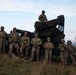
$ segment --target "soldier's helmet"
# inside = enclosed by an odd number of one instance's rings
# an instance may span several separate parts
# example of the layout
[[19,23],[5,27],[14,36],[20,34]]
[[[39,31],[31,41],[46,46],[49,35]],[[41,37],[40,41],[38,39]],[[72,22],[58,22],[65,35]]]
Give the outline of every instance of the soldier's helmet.
[[65,40],[63,39],[61,39],[61,42],[65,42]]
[[42,10],[42,13],[45,13],[45,10]]
[[4,26],[1,26],[1,29],[4,29]]
[[16,30],[15,26],[13,29],[14,30]]
[[67,43],[68,45],[68,43],[72,43],[71,40],[68,40]]

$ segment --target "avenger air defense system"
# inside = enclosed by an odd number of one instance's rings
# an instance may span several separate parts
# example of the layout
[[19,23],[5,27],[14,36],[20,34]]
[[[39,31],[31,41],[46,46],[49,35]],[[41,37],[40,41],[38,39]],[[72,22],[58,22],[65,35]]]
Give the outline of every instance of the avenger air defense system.
[[[34,33],[38,33],[40,38],[41,38],[43,43],[42,44],[40,51],[40,56],[45,54],[43,53],[45,52],[43,46],[43,45],[46,41],[46,38],[49,37],[51,38],[51,42],[54,44],[54,48],[52,52],[53,54],[54,55],[59,56],[60,53],[58,49],[58,46],[61,40],[61,39],[65,37],[64,32],[64,19],[65,21],[64,15],[59,15],[59,17],[58,15],[56,19],[53,19],[47,22],[42,22],[36,21],[34,26],[35,30],[36,31],[32,32],[26,31],[28,32],[28,36],[31,38],[29,39],[33,38],[34,34]],[[17,29],[17,32],[22,34],[21,35],[22,37],[23,33],[27,30],[23,30]]]

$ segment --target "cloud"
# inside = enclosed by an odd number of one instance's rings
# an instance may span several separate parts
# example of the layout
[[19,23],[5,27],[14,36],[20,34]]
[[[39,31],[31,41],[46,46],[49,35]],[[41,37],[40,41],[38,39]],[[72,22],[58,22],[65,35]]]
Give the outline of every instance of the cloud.
[[33,23],[35,22],[28,20],[30,21],[29,24],[27,20],[22,22],[17,23],[19,22],[17,21],[10,21],[9,23],[9,20],[7,20],[3,22],[0,22],[0,26],[4,26],[5,27],[5,31],[8,33],[11,32],[9,31],[13,29],[13,27],[15,27],[22,30],[26,30],[32,32],[34,31],[34,24]]
[[[5,25],[5,26],[8,31],[8,28],[11,24],[11,28],[16,25],[17,26],[20,28],[21,27],[24,27],[22,28],[23,30],[25,25],[25,28],[28,28],[26,29],[32,31],[34,30],[33,26],[35,21],[38,20],[38,18],[37,20],[39,14],[41,14],[41,10],[43,10],[43,8],[46,12],[47,17],[50,21],[50,18],[55,17],[55,18],[59,15],[64,14],[64,15],[68,20],[68,18],[70,19],[72,17],[76,17],[76,5],[72,5],[68,4],[70,5],[66,5],[63,3],[64,4],[59,4],[55,2],[55,5],[54,2],[50,3],[51,1],[46,0],[45,2],[44,0],[44,2],[40,0],[40,2],[37,1],[37,2],[34,0],[0,0],[0,17],[1,17],[0,21],[0,25]],[[67,26],[69,25],[70,27],[68,28],[71,28],[70,24],[73,24],[71,23],[72,21],[71,19],[71,22],[70,23],[67,19]],[[31,26],[32,28],[29,27]],[[66,28],[68,31],[67,27]],[[65,0],[61,0],[63,1]],[[73,23],[75,23],[74,21]]]
[[15,2],[12,0],[1,0],[0,3],[0,11],[21,11],[26,12],[24,11],[28,12],[28,11],[33,9],[34,8],[34,4],[30,1],[18,2],[20,1]]
[[[19,12],[29,12],[34,14],[38,14],[40,10],[41,11],[43,9],[47,10],[48,14],[52,14],[52,15],[60,15],[60,14],[64,14],[66,17],[76,16],[76,8],[75,7],[76,7],[76,5],[75,6],[72,6],[70,5],[68,6],[68,5],[66,6],[66,5],[62,5],[62,6],[57,4],[51,4],[51,5],[48,3],[48,0],[47,2],[46,5],[45,5],[45,3],[41,4],[40,3],[37,3],[32,0],[25,0],[25,1],[14,1],[14,0],[0,0],[0,13],[2,11],[6,12],[7,11],[8,12],[14,13],[14,12],[19,13]],[[45,6],[46,6],[46,7]],[[72,11],[71,11],[72,10]]]
[[76,7],[75,9],[76,6],[70,6],[66,5],[68,6],[62,5],[63,6],[59,5],[49,5],[51,6],[47,6],[49,7],[45,9],[49,12],[48,14],[58,15],[63,14],[67,17],[69,17],[76,16]]

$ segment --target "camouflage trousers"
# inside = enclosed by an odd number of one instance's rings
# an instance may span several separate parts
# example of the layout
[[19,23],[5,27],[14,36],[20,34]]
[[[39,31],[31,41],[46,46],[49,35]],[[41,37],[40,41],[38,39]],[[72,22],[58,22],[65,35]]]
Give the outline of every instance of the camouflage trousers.
[[74,52],[71,52],[70,55],[70,59],[71,57],[72,64],[76,65],[75,60],[75,56]]
[[2,51],[2,43],[0,41],[0,54]]
[[12,42],[9,47],[9,54],[11,54],[13,50],[13,48],[15,48],[18,56],[19,54],[19,46],[17,42]]
[[45,53],[46,62],[51,63],[52,51],[53,50],[49,50],[47,49],[46,48]]
[[6,41],[3,37],[1,40],[0,38],[0,54],[1,52],[5,53],[6,51],[5,52],[6,46]]
[[[25,59],[28,59],[28,52],[29,46],[23,46],[23,44],[20,48],[20,53],[22,58],[24,55],[25,52]],[[25,50],[24,52],[23,54],[23,50]]]
[[60,52],[61,64],[66,65],[67,63],[67,57],[66,52]]
[[36,60],[39,61],[39,51],[40,47],[32,47],[31,56],[31,61],[33,61],[34,55],[36,51]]

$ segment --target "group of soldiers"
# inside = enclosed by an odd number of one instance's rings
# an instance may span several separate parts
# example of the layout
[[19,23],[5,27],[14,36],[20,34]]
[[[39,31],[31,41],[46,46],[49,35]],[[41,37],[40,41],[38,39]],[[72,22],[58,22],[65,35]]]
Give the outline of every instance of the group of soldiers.
[[76,48],[73,46],[71,41],[69,40],[68,39],[67,44],[65,44],[65,40],[63,39],[61,39],[61,43],[59,44],[58,48],[60,51],[61,64],[63,64],[67,65],[67,63],[68,59],[66,58],[70,57],[71,60],[73,65],[76,65],[75,61],[75,57],[76,49],[75,51]]
[[[16,28],[13,28],[13,29],[9,36],[9,38],[7,41],[7,34],[4,30],[4,26],[1,26],[0,35],[0,54],[3,53],[5,53],[6,47],[6,46],[8,43],[9,40],[9,53],[8,51],[9,57],[12,57],[13,49],[14,47],[16,49],[17,55],[18,56],[24,58],[26,60],[28,60],[28,54],[30,47],[30,43],[32,46],[31,51],[31,55],[30,59],[31,63],[33,61],[35,52],[36,52],[36,60],[39,61],[39,54],[40,48],[42,44],[42,39],[39,38],[38,33],[35,33],[33,38],[31,40],[29,36],[28,38],[28,32],[24,32],[24,34],[21,38],[18,32],[17,34]],[[75,60],[75,47],[73,46],[71,41],[69,39],[67,42],[67,44],[66,44],[64,39],[61,39],[61,41],[59,45],[58,44],[58,48],[60,51],[60,56],[61,64],[65,64],[66,66],[67,62],[67,57],[70,56],[71,60],[74,65],[76,65]],[[54,49],[54,45],[51,41],[51,38],[49,37],[45,38],[48,40],[43,44],[43,48],[45,49],[45,59],[47,63],[51,63],[52,59],[52,50]],[[24,49],[24,53],[23,52]],[[25,53],[25,55],[23,54]]]
[[[4,26],[1,26],[0,29],[1,27],[0,34],[0,54],[3,53],[7,52],[6,51],[6,45],[9,45],[9,51],[8,50],[9,57],[12,57],[13,50],[15,47],[16,52],[18,57],[23,58],[26,60],[28,60],[29,49],[31,48],[31,54],[30,61],[32,62],[33,61],[35,52],[36,52],[36,60],[39,61],[39,56],[40,48],[42,44],[43,44],[43,47],[45,49],[45,53],[44,56],[45,54],[45,59],[47,63],[51,63],[52,61],[52,53],[54,48],[54,44],[51,42],[51,38],[49,37],[46,38],[46,40],[47,40],[44,44],[42,43],[42,39],[40,37],[39,39],[38,33],[35,33],[33,38],[31,40],[29,36],[28,37],[28,32],[24,32],[24,35],[22,37],[18,34],[20,33],[17,33],[16,28],[14,27],[9,36],[9,39],[7,35],[7,34],[4,29]],[[59,45],[58,44],[58,48],[60,52],[60,56],[61,64],[65,64],[66,66],[67,62],[67,57],[71,57],[70,58],[72,62],[72,64],[76,65],[75,60],[75,47],[73,46],[71,41],[69,39],[67,42],[67,44],[66,44],[64,39],[61,39],[61,41]],[[48,21],[46,15],[45,16],[45,12],[46,11],[42,10],[42,13],[38,18],[40,22],[47,22]],[[8,43],[9,41],[9,44]]]
[[[19,33],[16,32],[16,28],[13,28],[13,29],[9,36],[9,40],[8,38],[10,44],[9,45],[9,57],[12,57],[13,49],[14,47],[16,49],[17,55],[17,56],[21,57],[22,55],[24,59],[27,60],[28,58],[28,51],[30,48],[30,43],[32,45],[31,54],[30,62],[31,61],[33,61],[34,55],[36,51],[36,58],[38,62],[39,60],[39,55],[40,47],[42,43],[42,40],[39,38],[37,33],[35,33],[33,38],[30,40],[29,36],[28,38],[28,33],[26,32],[24,32],[24,34],[20,39]],[[50,37],[47,37],[47,41],[48,42],[44,43],[43,47],[45,48],[45,56],[47,61],[48,61],[48,57],[51,63],[52,50],[54,47],[53,43],[51,43],[50,39],[51,41]],[[7,34],[4,30],[4,28],[5,27],[1,26],[0,35],[0,41],[1,39],[0,44],[0,53],[4,52],[2,53],[4,53],[6,48],[7,38]],[[24,49],[24,54],[23,52]],[[25,52],[25,57],[24,55]]]

